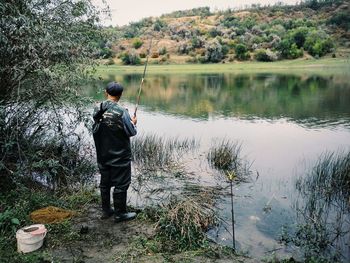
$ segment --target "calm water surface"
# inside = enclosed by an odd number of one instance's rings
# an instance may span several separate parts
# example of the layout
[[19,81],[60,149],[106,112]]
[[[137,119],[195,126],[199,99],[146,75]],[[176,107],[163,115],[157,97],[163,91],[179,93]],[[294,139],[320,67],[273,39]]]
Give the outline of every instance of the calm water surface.
[[[220,180],[206,163],[206,155],[212,142],[223,138],[241,141],[244,157],[251,162],[252,178],[251,182],[235,186],[236,241],[240,249],[260,258],[274,250],[281,254],[296,254],[295,250],[283,247],[275,240],[281,235],[282,227],[296,222],[293,205],[298,195],[295,189],[296,177],[305,175],[322,153],[329,151],[346,150],[350,149],[350,77],[345,75],[333,76],[269,74],[188,74],[150,75],[145,83],[138,115],[138,125],[139,133],[155,133],[164,137],[195,138],[200,141],[199,154],[187,156],[185,161],[187,170],[203,185],[217,184]],[[126,88],[123,97],[123,103],[133,111],[135,98],[141,76],[137,74],[108,75],[98,89],[91,90],[89,94],[98,100],[102,99],[101,87],[110,80],[122,82]],[[210,237],[220,243],[230,245],[232,239],[224,227],[210,231]],[[220,215],[225,221],[230,222],[230,196],[224,195],[218,202]],[[350,250],[348,242],[343,249],[344,258],[349,258]],[[143,198],[132,200],[136,205],[142,205]],[[263,210],[266,206],[270,207],[269,211]],[[225,184],[225,179],[218,183]],[[225,227],[230,229],[230,223]]]

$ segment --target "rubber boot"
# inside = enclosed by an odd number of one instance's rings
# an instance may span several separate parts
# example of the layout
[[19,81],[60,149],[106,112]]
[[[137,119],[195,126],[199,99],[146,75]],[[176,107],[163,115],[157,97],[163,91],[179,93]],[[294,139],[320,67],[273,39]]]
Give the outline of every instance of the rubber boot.
[[102,205],[102,214],[101,218],[102,220],[110,218],[114,213],[114,211],[111,207],[110,198],[110,188],[100,188]]
[[135,218],[136,217],[136,213],[134,212],[127,212],[126,206],[127,196],[127,192],[124,192],[120,193],[113,193],[114,211],[115,211],[114,220],[117,224],[119,222],[131,220]]

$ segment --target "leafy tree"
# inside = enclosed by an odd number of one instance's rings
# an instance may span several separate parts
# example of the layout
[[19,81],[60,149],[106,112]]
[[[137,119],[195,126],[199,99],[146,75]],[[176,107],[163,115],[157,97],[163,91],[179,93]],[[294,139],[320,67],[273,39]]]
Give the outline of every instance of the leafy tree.
[[54,185],[73,186],[73,182],[83,182],[87,177],[92,176],[90,161],[86,158],[89,151],[81,152],[82,141],[76,131],[76,127],[90,118],[81,109],[87,101],[77,96],[88,80],[91,71],[89,65],[93,65],[93,57],[97,50],[95,44],[101,37],[98,24],[100,12],[87,0],[75,1],[53,0],[13,0],[0,2],[0,75],[1,79],[0,90],[0,151],[2,157],[0,161],[0,174],[9,178],[32,178],[34,173]]
[[307,37],[305,41],[304,47],[312,56],[316,56],[320,57],[330,52],[334,45],[331,39],[324,31],[320,30],[315,30],[311,32],[310,32]]
[[247,48],[244,44],[237,44],[235,48],[236,58],[240,60],[245,60],[249,59],[250,56]]

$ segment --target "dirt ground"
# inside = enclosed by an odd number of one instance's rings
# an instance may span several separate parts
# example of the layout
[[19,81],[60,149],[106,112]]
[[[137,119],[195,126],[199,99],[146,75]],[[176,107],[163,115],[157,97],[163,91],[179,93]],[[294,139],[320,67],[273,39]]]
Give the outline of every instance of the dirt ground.
[[145,250],[135,248],[135,240],[141,237],[145,239],[152,238],[155,233],[154,226],[139,219],[127,222],[118,223],[114,223],[112,218],[105,220],[99,219],[100,215],[100,210],[96,207],[91,207],[87,212],[73,219],[74,232],[79,233],[80,238],[69,241],[63,245],[58,245],[49,249],[53,262],[66,262],[93,263],[101,262],[105,263],[114,262],[138,262],[143,263],[178,262],[199,262],[203,263],[210,262],[224,263],[229,262],[244,262],[253,263],[258,261],[244,257],[239,257],[225,256],[218,259],[208,258],[189,252],[171,255],[149,253]]

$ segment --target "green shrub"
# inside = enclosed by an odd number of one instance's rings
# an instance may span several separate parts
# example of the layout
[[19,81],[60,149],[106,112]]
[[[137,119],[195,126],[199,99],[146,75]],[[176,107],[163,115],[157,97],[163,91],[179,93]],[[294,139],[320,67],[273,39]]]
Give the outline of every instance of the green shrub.
[[166,22],[160,19],[157,19],[154,24],[153,29],[156,31],[160,31],[165,28],[166,28],[167,25]]
[[215,39],[213,40],[208,42],[205,46],[206,51],[205,52],[205,60],[208,62],[212,62],[216,63],[221,61],[224,55],[223,53],[222,46],[217,39]]
[[267,54],[266,50],[262,49],[260,49],[255,52],[254,56],[257,61],[268,62],[272,61],[272,60],[268,54]]
[[302,49],[298,49],[297,45],[290,39],[283,39],[279,44],[277,48],[281,53],[281,56],[284,58],[290,59],[294,59],[302,56],[303,55],[303,51]]
[[166,47],[161,47],[158,51],[159,55],[164,55],[168,52],[167,51]]
[[124,65],[136,65],[141,64],[141,60],[138,54],[129,52],[124,52],[126,53],[122,53],[120,57]]
[[103,59],[111,58],[114,55],[112,50],[110,48],[104,47],[106,48],[102,48],[99,53],[99,57]]
[[132,46],[136,49],[140,48],[143,44],[143,41],[141,39],[137,38],[135,39],[134,40],[132,44]]
[[242,26],[248,29],[252,29],[252,27],[256,25],[256,20],[252,17],[248,17],[244,19],[241,23]]
[[237,36],[239,36],[243,35],[246,31],[246,29],[244,27],[240,26],[238,28],[237,26],[234,30]]
[[284,25],[278,24],[277,25],[273,25],[270,29],[268,29],[266,33],[273,34],[278,35],[276,36],[283,37],[286,33],[286,29],[282,26]]
[[224,44],[222,44],[222,53],[224,56],[228,54],[230,49],[228,45]]
[[200,48],[204,46],[204,42],[202,38],[196,36],[192,38],[191,43],[192,47],[195,48]]
[[223,18],[220,22],[220,24],[224,26],[225,27],[229,28],[240,25],[239,19],[233,16],[227,16]]
[[302,56],[303,56],[303,51],[302,49],[298,49],[296,44],[294,43],[293,43],[290,48],[289,53],[289,58],[296,59],[294,58],[298,58]]
[[235,48],[236,44],[237,43],[233,40],[229,40],[227,43],[228,47],[231,48]]
[[215,28],[211,28],[208,33],[210,37],[215,38],[215,37],[223,35],[222,34],[222,33],[221,31],[216,28],[218,27],[213,27]]
[[252,40],[252,43],[255,44],[259,44],[264,42],[264,39],[262,37],[258,36],[254,36]]
[[250,58],[250,57],[247,47],[243,44],[237,44],[235,48],[236,58],[240,60],[246,60]]
[[308,34],[308,35],[305,41],[304,47],[306,51],[313,56],[317,56],[319,57],[323,56],[331,51],[334,46],[332,40],[324,31],[320,30],[315,30]]

